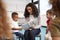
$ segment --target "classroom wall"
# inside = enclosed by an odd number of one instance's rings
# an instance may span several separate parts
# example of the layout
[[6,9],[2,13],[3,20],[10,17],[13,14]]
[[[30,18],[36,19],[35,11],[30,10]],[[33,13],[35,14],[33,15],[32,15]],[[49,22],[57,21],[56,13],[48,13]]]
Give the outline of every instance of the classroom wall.
[[[24,23],[24,16],[23,16],[26,4],[30,3],[32,1],[30,0],[3,0],[6,4],[7,13],[10,20],[11,18],[11,13],[13,12],[17,12],[19,15],[19,23],[22,23],[20,24]],[[46,15],[46,11],[51,8],[51,5],[49,5],[48,0],[40,0],[40,24],[44,26],[46,26],[46,19],[47,21]],[[22,21],[22,19],[23,19],[23,20]]]
[[13,12],[17,12],[19,15],[19,17],[23,17],[23,14],[25,9],[26,3],[27,5],[30,1],[31,3],[31,0],[2,0],[6,3],[6,7],[7,11],[9,17],[11,18],[11,13]]
[[41,25],[46,26],[46,20],[47,20],[46,16],[46,12],[49,8],[50,10],[52,6],[48,3],[48,0],[40,0],[40,16],[41,20],[39,21],[41,21]]

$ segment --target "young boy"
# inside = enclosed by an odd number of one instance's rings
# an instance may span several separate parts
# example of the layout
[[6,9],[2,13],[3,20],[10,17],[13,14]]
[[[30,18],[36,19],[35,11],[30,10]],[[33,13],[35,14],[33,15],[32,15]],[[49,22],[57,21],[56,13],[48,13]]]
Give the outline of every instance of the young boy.
[[[18,26],[18,21],[17,23],[18,19],[18,13],[14,12],[12,14],[12,19],[13,19],[11,23],[12,29],[13,34],[17,34],[15,35],[18,36],[22,38],[22,40],[23,40],[23,34],[20,33],[19,30],[23,30],[21,29],[23,28]],[[16,38],[16,40],[17,40],[17,39]]]
[[48,20],[46,21],[47,25],[46,31],[45,40],[52,40],[50,32],[50,31],[49,27],[50,29],[49,24],[51,19],[52,20],[54,16],[51,10],[48,10],[46,14],[46,16]]

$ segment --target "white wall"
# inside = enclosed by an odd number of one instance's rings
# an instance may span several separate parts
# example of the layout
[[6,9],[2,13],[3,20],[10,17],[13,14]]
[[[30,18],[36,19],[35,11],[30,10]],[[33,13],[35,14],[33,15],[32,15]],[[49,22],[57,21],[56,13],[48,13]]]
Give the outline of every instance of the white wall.
[[46,15],[46,11],[51,8],[51,5],[49,5],[48,0],[40,0],[40,14],[41,18],[40,22],[41,20],[41,25],[46,26],[46,19],[47,21]]

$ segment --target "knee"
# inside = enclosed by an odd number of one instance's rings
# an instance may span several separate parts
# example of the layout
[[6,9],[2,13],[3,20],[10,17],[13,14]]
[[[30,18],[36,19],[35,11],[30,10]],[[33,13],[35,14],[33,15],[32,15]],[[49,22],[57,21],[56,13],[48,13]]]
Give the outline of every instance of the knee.
[[29,34],[29,33],[28,29],[26,32],[25,30],[24,36]]
[[31,31],[29,33],[34,35],[34,33],[35,32]]

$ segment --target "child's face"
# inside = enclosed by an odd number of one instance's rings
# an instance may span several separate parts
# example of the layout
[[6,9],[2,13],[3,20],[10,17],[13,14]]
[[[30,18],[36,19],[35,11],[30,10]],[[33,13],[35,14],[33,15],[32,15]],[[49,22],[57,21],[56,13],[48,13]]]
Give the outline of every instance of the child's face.
[[18,15],[14,15],[13,18],[14,21],[18,21]]
[[51,16],[48,12],[46,15],[47,19],[51,19],[52,18],[52,14]]

